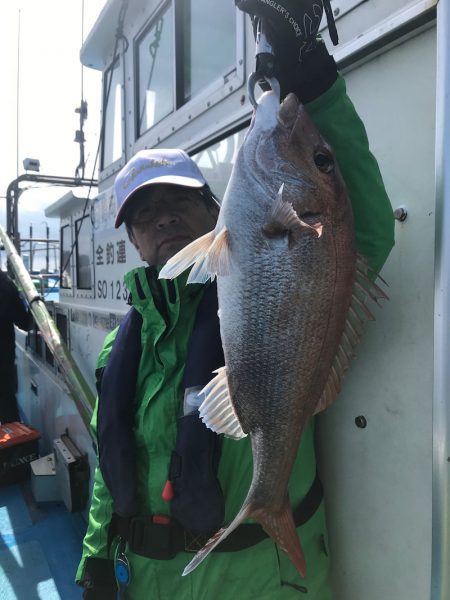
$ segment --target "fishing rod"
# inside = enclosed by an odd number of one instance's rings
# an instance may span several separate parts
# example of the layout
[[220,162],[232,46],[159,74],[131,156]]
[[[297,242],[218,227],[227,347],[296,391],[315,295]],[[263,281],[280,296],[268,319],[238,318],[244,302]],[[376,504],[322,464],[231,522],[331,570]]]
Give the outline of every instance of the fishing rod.
[[53,320],[46,307],[43,299],[37,291],[27,270],[14,245],[0,224],[0,240],[4,247],[10,265],[25,297],[43,338],[54,357],[56,363],[60,370],[70,396],[75,404],[80,415],[90,435],[94,439],[90,426],[90,422],[95,402],[95,398],[60,334]]

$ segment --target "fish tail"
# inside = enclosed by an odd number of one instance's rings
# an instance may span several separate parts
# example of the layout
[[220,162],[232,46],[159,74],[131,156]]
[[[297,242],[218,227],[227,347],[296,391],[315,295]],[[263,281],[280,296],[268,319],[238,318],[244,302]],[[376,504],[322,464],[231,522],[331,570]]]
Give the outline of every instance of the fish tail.
[[306,563],[304,555],[296,529],[291,507],[288,499],[280,510],[275,512],[264,508],[260,508],[251,512],[250,516],[256,519],[267,533],[288,556],[303,578],[306,574]]
[[250,516],[250,507],[248,504],[244,504],[238,514],[229,526],[221,529],[209,539],[203,548],[199,551],[185,568],[182,574],[184,576],[190,573],[203,561],[214,548],[219,544],[246,519]]

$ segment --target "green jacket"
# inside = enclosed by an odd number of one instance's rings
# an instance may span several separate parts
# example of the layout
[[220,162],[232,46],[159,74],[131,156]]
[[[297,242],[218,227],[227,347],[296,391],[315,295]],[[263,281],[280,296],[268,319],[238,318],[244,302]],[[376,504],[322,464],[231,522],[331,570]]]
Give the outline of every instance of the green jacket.
[[[168,302],[167,282],[162,281],[162,297],[155,302],[156,289],[150,289],[143,267],[126,274],[126,283],[132,294],[134,306],[144,318],[141,333],[142,350],[136,396],[135,434],[141,514],[155,513],[170,514],[170,507],[160,496],[167,478],[171,453],[175,446],[176,420],[180,413],[183,392],[182,381],[187,347],[197,308],[203,293],[203,285],[184,286],[185,274],[175,280],[176,303]],[[172,560],[151,560],[126,552],[131,568],[131,583],[124,594],[124,598],[162,600],[204,600],[214,598],[240,600],[298,598],[299,592],[307,590],[309,600],[330,600],[331,592],[327,581],[329,565],[323,504],[312,518],[298,530],[307,561],[308,575],[302,580],[287,557],[269,538],[248,549],[232,553],[213,552],[199,568],[185,578],[180,574],[193,555],[181,552]],[[340,78],[323,96],[307,105],[308,111],[324,136],[334,148],[353,206],[358,250],[365,255],[374,269],[380,269],[393,245],[393,214],[376,161],[370,152],[364,127],[346,94],[344,80]],[[238,441],[224,439],[219,470],[219,477],[225,497],[227,523],[236,515],[247,493],[252,475],[252,458],[249,438]],[[83,555],[77,575],[77,581],[83,581],[86,557],[108,558],[107,531],[111,515],[111,498],[97,467],[88,527],[83,546]],[[293,507],[297,506],[310,488],[315,476],[314,425],[313,420],[303,434],[290,482],[289,494]],[[107,337],[96,366],[101,367],[106,364],[116,334],[115,330]],[[166,304],[169,318],[166,322],[155,307],[161,299]],[[141,300],[135,291],[137,275],[146,298]],[[96,416],[94,412],[93,425],[95,430]]]

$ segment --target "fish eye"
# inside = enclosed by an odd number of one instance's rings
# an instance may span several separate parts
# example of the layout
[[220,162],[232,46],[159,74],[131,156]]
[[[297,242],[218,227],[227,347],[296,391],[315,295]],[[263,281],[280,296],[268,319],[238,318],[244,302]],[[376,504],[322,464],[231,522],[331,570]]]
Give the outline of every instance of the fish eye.
[[314,155],[314,161],[316,165],[322,172],[326,173],[330,173],[334,168],[334,162],[333,158],[330,153],[322,150],[318,150]]

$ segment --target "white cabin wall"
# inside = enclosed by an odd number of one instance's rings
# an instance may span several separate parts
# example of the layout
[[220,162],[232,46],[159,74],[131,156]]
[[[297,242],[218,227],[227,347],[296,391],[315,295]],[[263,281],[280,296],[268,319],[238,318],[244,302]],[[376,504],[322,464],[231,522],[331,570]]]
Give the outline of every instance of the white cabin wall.
[[[436,32],[434,28],[346,73],[348,91],[365,123],[373,151],[378,160],[394,208],[404,205],[409,215],[404,223],[396,222],[396,244],[382,274],[389,284],[389,301],[379,310],[375,307],[376,322],[367,324],[366,332],[339,399],[320,419],[321,468],[325,485],[335,596],[336,600],[407,600],[429,599],[431,570],[432,443],[434,251],[435,194],[434,165],[436,62]],[[355,425],[355,417],[363,415],[367,420],[367,428],[361,429]]]

